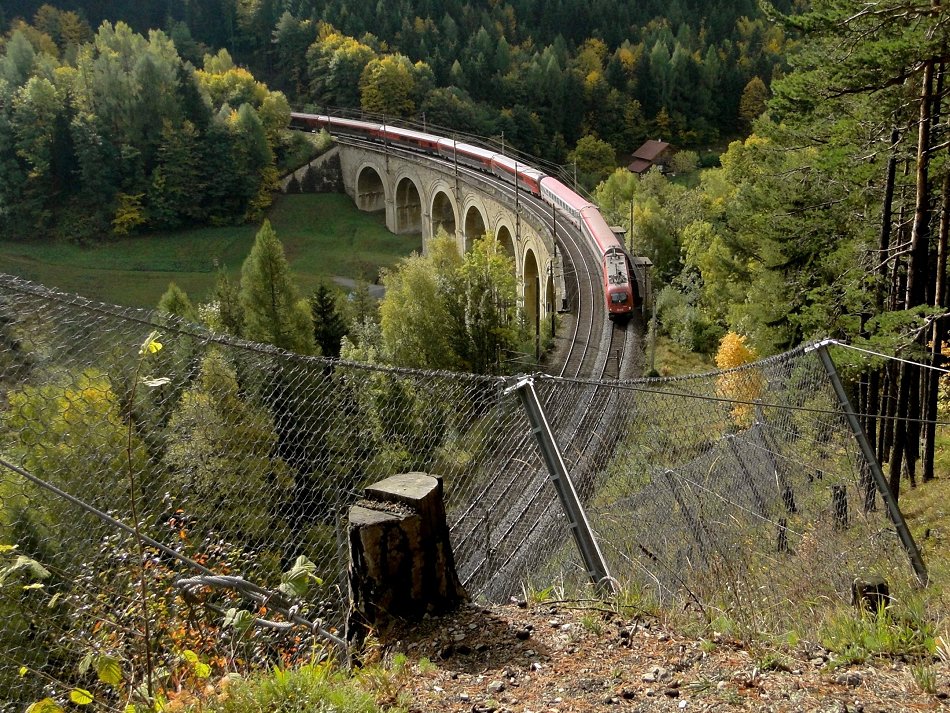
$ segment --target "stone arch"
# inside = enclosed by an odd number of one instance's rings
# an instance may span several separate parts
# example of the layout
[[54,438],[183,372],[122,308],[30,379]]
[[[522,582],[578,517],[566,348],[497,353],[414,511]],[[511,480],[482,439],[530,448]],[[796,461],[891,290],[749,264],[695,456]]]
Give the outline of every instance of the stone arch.
[[373,166],[364,166],[358,173],[356,185],[356,205],[361,211],[372,212],[385,210],[385,186],[379,173]]
[[483,215],[477,206],[472,205],[466,211],[464,223],[464,252],[468,252],[471,248],[475,240],[479,239],[488,232],[486,223]]
[[422,201],[420,193],[414,181],[408,177],[403,177],[397,182],[395,194],[395,234],[422,233]]
[[516,254],[514,240],[511,231],[507,226],[502,224],[496,228],[496,238],[503,249],[510,257],[514,258]]
[[525,254],[523,264],[524,306],[525,320],[531,332],[538,335],[541,315],[541,285],[538,260],[533,250],[529,248]]
[[433,197],[431,211],[432,233],[433,237],[437,234],[440,226],[447,232],[449,236],[455,238],[457,231],[457,222],[454,204],[448,194],[444,191],[438,190]]

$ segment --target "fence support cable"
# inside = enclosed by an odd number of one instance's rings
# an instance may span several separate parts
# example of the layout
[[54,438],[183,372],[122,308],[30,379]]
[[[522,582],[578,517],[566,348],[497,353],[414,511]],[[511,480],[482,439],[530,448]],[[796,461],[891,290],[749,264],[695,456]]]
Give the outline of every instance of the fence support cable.
[[[104,522],[134,537],[139,536],[143,542],[219,583],[224,579],[212,570],[206,567],[145,534],[136,534],[134,528],[59,488],[39,478],[22,468],[0,457],[0,465],[14,472],[33,483],[64,499],[98,518]],[[260,603],[261,599],[277,598],[283,596],[265,590],[250,582],[236,577],[230,577],[230,586],[251,599]],[[291,622],[305,626],[315,634],[347,650],[346,641],[299,615],[294,611],[288,611],[288,618]]]
[[929,576],[921,554],[885,478],[880,465],[854,410],[827,348],[829,341],[822,341],[810,348],[816,350],[821,361],[831,381],[834,390],[862,452],[870,468],[873,477],[903,546],[906,551],[921,586],[927,587]]
[[599,588],[604,588],[616,593],[616,583],[609,573],[606,562],[595,539],[591,528],[539,400],[531,377],[524,377],[505,392],[517,391],[525,410],[563,509],[567,517],[570,530],[587,569],[591,581]]

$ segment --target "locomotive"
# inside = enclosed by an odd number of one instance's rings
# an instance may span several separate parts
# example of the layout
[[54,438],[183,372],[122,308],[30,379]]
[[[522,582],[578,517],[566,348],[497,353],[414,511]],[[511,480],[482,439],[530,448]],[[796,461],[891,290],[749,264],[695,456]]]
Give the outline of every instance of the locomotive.
[[424,132],[372,122],[314,114],[294,112],[291,116],[291,128],[312,131],[327,130],[329,134],[353,136],[440,157],[492,175],[530,193],[556,209],[581,232],[600,257],[605,305],[610,319],[626,319],[637,306],[630,262],[623,246],[595,206],[557,179],[501,153]]

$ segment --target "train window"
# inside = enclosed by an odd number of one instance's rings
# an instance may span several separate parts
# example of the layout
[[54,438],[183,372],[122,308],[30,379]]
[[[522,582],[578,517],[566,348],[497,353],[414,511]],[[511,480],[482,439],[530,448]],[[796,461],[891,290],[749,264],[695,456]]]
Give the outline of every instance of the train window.
[[627,297],[626,293],[619,292],[611,293],[611,302],[617,304],[621,304],[627,302]]

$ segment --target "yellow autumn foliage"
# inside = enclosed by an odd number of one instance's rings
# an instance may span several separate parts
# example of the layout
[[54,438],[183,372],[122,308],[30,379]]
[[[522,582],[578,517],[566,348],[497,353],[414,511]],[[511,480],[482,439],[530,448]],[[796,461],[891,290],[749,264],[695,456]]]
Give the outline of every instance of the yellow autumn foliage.
[[715,358],[717,367],[724,372],[717,377],[717,396],[738,402],[731,408],[731,416],[738,427],[746,427],[750,426],[755,412],[751,402],[759,399],[764,389],[764,378],[757,368],[735,369],[754,362],[759,358],[757,352],[746,343],[746,337],[729,331],[722,339]]

